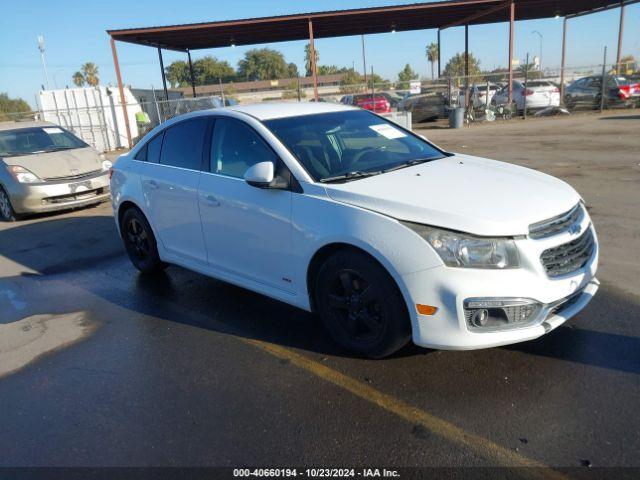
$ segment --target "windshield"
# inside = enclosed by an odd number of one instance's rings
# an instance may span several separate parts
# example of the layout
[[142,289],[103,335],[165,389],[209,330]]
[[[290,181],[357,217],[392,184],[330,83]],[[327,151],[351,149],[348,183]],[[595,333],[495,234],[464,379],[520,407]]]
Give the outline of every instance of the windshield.
[[8,157],[15,156],[88,147],[87,144],[69,132],[59,127],[44,127],[35,127],[10,130],[0,131],[0,156]]
[[346,181],[376,174],[417,163],[444,157],[443,153],[424,140],[369,112],[359,110],[351,111],[326,113],[270,120],[263,122],[287,147],[316,181]]

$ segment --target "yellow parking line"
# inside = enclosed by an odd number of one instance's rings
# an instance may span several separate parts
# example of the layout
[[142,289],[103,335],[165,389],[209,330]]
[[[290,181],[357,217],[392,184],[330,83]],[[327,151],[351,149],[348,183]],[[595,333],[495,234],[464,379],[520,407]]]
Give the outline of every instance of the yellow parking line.
[[513,467],[534,467],[532,468],[519,470],[518,474],[528,478],[543,479],[566,480],[567,477],[545,465],[522,455],[510,449],[501,446],[487,439],[463,429],[449,422],[363,383],[311,359],[297,353],[287,348],[253,339],[243,339],[243,341],[279,358],[288,360],[295,365],[335,385],[340,387],[365,400],[371,402],[411,423],[419,424],[442,438],[470,449],[480,456],[500,466]]

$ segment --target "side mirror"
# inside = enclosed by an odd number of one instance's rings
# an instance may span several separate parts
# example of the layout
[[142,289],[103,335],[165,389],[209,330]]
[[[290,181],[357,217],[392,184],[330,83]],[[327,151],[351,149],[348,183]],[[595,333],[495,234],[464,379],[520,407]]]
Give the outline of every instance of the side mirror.
[[274,180],[274,164],[270,161],[263,161],[255,164],[247,169],[244,175],[244,179],[246,183],[254,187],[261,188],[271,188]]

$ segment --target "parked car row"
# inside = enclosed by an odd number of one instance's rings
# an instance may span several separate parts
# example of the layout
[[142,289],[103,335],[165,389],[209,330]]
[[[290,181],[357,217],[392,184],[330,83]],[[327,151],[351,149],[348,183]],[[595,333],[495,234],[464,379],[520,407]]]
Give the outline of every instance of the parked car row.
[[[536,109],[560,105],[560,90],[555,84],[547,80],[531,80],[527,82],[525,89],[525,84],[519,81],[512,81],[512,100],[516,105],[518,111],[524,110],[525,106],[529,109]],[[496,92],[491,101],[492,105],[503,105],[508,103],[508,86],[504,86]]]
[[[602,95],[602,75],[595,76],[584,77],[573,82],[565,89],[564,100],[564,104],[569,108],[596,106],[600,106]],[[620,106],[625,107],[638,106],[640,99],[640,83],[628,81],[625,77],[607,75],[604,91],[605,93],[604,102],[606,107]]]

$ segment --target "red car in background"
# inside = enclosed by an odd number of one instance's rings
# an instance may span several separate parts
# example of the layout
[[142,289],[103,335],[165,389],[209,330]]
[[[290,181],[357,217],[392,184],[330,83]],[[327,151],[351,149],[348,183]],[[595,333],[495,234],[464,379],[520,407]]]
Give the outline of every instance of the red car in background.
[[352,104],[361,108],[372,111],[375,113],[387,113],[391,112],[391,107],[390,103],[386,97],[381,95],[375,94],[374,95],[368,94],[363,94],[361,95],[354,95]]

